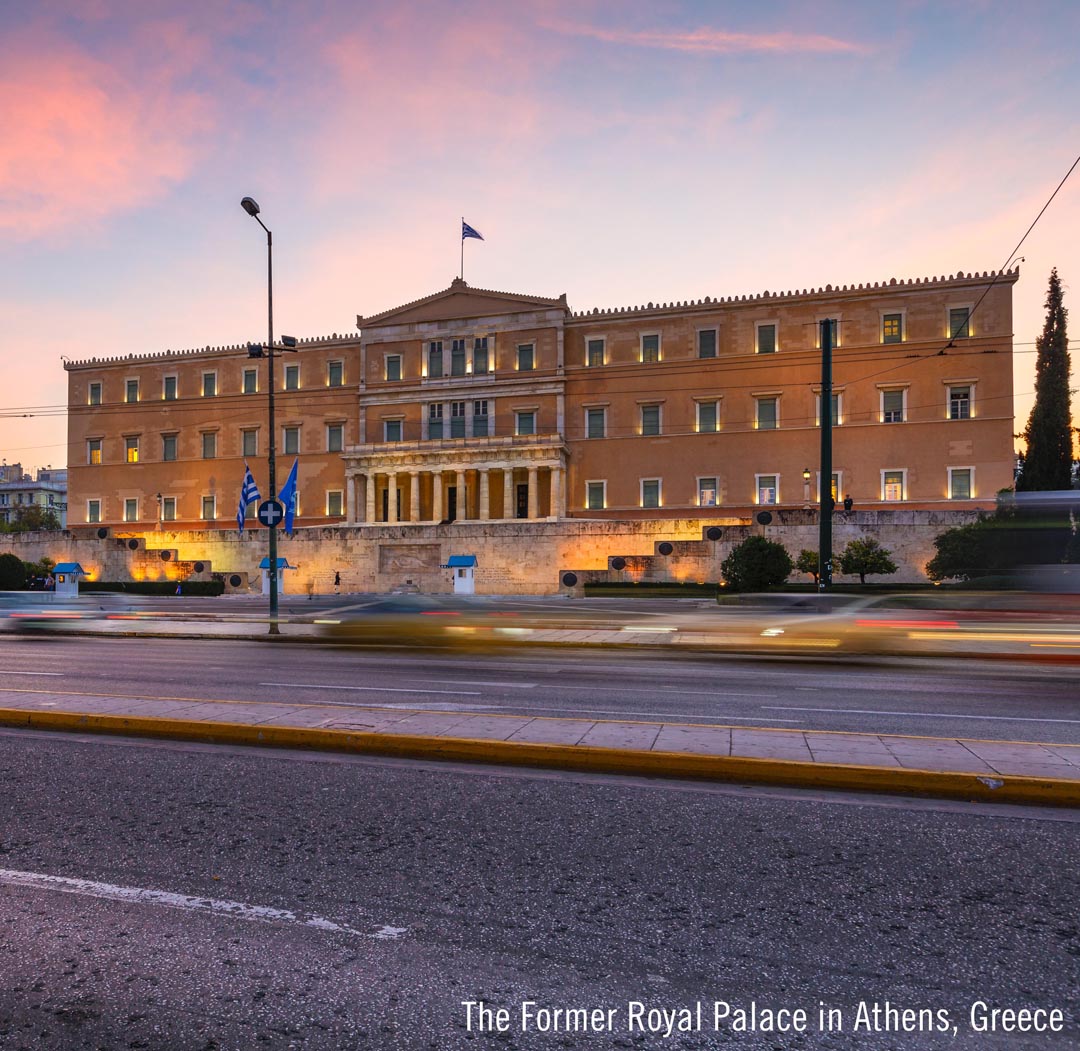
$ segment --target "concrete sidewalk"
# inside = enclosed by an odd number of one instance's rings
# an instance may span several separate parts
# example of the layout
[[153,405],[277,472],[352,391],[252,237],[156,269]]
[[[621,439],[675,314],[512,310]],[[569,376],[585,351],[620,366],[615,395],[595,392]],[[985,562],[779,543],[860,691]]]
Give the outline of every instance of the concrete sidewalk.
[[671,723],[520,716],[392,707],[329,705],[104,695],[87,692],[0,689],[0,726],[108,733],[225,743],[333,750],[385,756],[507,764],[586,771],[913,794],[982,801],[1080,806],[1080,746]]

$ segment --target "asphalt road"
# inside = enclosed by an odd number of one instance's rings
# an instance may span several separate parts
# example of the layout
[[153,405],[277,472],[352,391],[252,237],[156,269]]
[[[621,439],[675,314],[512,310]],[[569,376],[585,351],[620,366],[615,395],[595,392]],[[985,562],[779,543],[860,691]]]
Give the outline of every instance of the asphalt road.
[[[11,1051],[144,1048],[183,1051],[239,1049],[667,1048],[1052,1049],[1080,1047],[1080,933],[1076,911],[1080,815],[1070,812],[842,797],[624,779],[393,763],[356,758],[6,731],[0,735],[0,1044]],[[973,1032],[969,1008],[978,1003],[1063,1011],[1065,1031],[1026,1036]],[[714,1003],[809,1011],[809,1032],[783,1034],[712,1029]],[[598,1033],[521,1031],[524,1001],[546,1008],[599,1007],[612,1028]],[[855,1031],[860,1002],[884,1008],[947,1011],[947,1032]],[[631,1001],[652,1009],[705,1005],[703,1031],[671,1035],[628,1031]],[[509,1033],[466,1032],[466,1001],[508,1010]],[[843,1031],[817,1031],[821,1003],[841,1011]]]
[[34,640],[2,635],[0,645],[7,688],[43,694],[88,692],[120,696],[244,700],[282,700],[323,705],[399,707],[553,716],[676,721],[861,732],[1080,743],[1080,679],[1075,668],[998,662],[889,659],[840,662],[642,651],[526,649],[481,655],[369,650],[257,642],[168,639],[51,637]]

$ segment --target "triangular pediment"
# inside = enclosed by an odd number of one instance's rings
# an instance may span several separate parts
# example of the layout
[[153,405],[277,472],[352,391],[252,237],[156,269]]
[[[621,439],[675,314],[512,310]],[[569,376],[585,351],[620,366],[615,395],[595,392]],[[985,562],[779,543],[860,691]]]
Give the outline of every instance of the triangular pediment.
[[458,277],[448,289],[369,317],[357,316],[357,326],[364,329],[376,327],[523,313],[533,313],[539,310],[559,310],[569,312],[565,293],[557,298],[531,296],[470,287]]

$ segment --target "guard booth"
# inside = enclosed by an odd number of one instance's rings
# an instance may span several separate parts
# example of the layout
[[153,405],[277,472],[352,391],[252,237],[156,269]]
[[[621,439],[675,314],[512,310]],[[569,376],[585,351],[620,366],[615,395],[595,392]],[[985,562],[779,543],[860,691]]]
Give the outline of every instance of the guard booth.
[[[259,568],[262,572],[262,595],[270,595],[270,562],[269,557],[264,557],[259,564]],[[284,594],[284,571],[298,568],[288,563],[286,557],[277,557],[278,593]]]
[[78,597],[78,582],[80,578],[88,575],[79,563],[71,562],[60,563],[53,567],[52,573],[55,579],[55,595],[66,597]]
[[463,595],[475,594],[475,571],[477,564],[477,559],[475,555],[452,555],[444,567],[453,570],[453,578],[454,594]]

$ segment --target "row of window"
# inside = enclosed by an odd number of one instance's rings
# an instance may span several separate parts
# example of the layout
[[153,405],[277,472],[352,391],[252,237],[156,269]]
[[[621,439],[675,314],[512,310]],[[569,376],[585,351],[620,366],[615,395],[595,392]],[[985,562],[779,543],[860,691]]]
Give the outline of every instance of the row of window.
[[[288,455],[299,455],[301,443],[301,426],[295,425],[282,427],[282,439],[278,451]],[[344,447],[345,423],[334,423],[325,425],[326,453],[342,452]],[[178,460],[179,433],[173,432],[160,434],[160,460],[166,462]],[[246,458],[260,455],[258,428],[240,430],[241,454]],[[124,436],[124,462],[132,464],[142,462],[143,440],[141,435]],[[217,431],[205,431],[200,433],[201,459],[215,459],[218,455],[218,441],[219,435]],[[87,463],[91,465],[103,464],[103,437],[87,438]]]
[[[179,520],[180,497],[163,495],[158,498],[157,514],[161,522],[170,522]],[[344,517],[344,492],[340,490],[326,490],[323,514],[328,517]],[[199,519],[212,522],[218,518],[218,498],[215,493],[199,497]],[[123,502],[122,521],[131,523],[143,521],[141,514],[144,509],[139,498],[125,498]],[[86,524],[96,524],[102,522],[103,499],[95,498],[86,501]],[[231,503],[232,498],[226,498],[229,505],[225,517],[233,517],[236,512],[235,503]],[[296,514],[301,514],[300,496],[297,495]]]
[[[907,468],[880,470],[880,488],[876,499],[885,502],[900,502],[908,499]],[[974,467],[947,467],[946,494],[949,499],[968,500],[974,497]],[[758,505],[774,505],[781,503],[780,474],[756,474],[753,500]],[[639,506],[643,508],[659,508],[664,506],[663,493],[663,480],[659,478],[639,479]],[[585,510],[601,510],[607,507],[607,480],[590,480],[585,483]],[[705,507],[719,505],[718,477],[697,477],[696,505]],[[842,484],[842,471],[832,474],[831,492],[834,500],[839,501],[844,490]],[[801,492],[788,503],[811,500],[809,480],[804,480]],[[812,500],[816,503],[820,498],[820,478],[816,477]]]
[[[288,391],[301,389],[301,364],[284,364],[282,371],[281,389]],[[211,370],[202,372],[199,393],[200,397],[216,397],[220,392],[217,370]],[[344,361],[332,361],[326,364],[325,387],[344,387]],[[258,369],[252,366],[242,370],[241,394],[254,394],[260,391]],[[162,376],[161,400],[168,401],[178,400],[180,396],[179,375]],[[141,380],[137,378],[125,379],[124,398],[125,403],[136,403],[142,400]],[[95,381],[88,385],[88,405],[103,405],[103,382]]]

